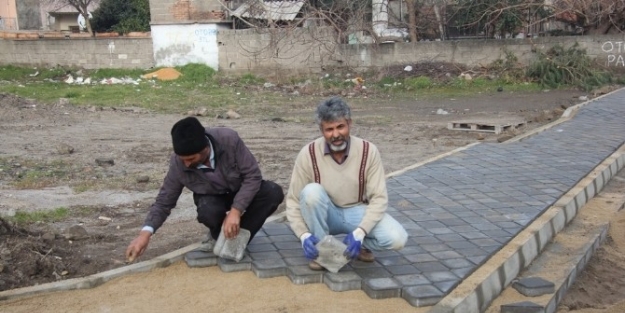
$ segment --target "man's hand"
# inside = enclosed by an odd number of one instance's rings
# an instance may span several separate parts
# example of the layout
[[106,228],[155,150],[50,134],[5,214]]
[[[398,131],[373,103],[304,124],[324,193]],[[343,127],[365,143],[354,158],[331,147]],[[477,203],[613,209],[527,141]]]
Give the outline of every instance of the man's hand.
[[240,225],[241,212],[235,208],[231,208],[231,209],[224,220],[222,227],[224,234],[227,239],[231,239],[236,237],[239,233]]
[[129,245],[125,253],[127,261],[132,263],[139,257],[141,256],[146,249],[149,243],[150,238],[152,234],[148,231],[143,230]]
[[365,236],[364,230],[360,228],[356,228],[353,232],[347,235],[344,240],[343,243],[348,246],[344,252],[345,257],[350,258],[348,259],[353,259],[357,257],[359,253],[361,248],[362,242]]
[[304,252],[306,258],[312,260],[316,259],[318,256],[318,251],[315,245],[319,242],[319,239],[310,233],[304,233],[300,238]]

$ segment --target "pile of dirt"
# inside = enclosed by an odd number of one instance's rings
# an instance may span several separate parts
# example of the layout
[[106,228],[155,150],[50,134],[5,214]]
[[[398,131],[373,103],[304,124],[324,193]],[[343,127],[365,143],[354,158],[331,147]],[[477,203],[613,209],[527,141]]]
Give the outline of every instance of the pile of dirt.
[[[20,228],[0,218],[0,291],[26,286],[30,286],[73,277],[79,277],[96,273],[107,266],[96,260],[91,260],[80,253],[81,244],[73,246],[71,241],[61,238],[57,238],[54,234],[48,235]],[[92,238],[92,244],[101,240],[98,238]]]

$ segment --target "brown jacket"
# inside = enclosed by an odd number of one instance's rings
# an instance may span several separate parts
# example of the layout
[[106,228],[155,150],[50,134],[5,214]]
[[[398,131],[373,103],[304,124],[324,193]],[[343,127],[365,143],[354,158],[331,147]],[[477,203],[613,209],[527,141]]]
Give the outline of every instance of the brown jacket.
[[216,170],[220,171],[228,186],[226,190],[217,190],[203,172],[199,169],[185,167],[183,163],[174,153],[171,157],[169,169],[155,201],[150,208],[143,226],[152,226],[155,232],[163,224],[175,206],[185,186],[195,194],[204,194],[215,195],[235,193],[232,207],[245,211],[260,188],[262,177],[257,161],[239,136],[237,132],[228,128],[220,127],[218,128],[206,128],[206,135],[210,140],[214,149]]

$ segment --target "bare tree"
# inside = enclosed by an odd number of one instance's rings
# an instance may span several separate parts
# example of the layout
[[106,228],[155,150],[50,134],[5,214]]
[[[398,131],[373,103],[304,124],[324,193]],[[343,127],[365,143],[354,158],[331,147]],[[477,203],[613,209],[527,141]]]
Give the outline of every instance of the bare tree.
[[555,13],[554,15],[556,20],[566,23],[574,27],[581,28],[585,34],[597,34],[622,33],[625,28],[625,0],[551,0],[551,5]]

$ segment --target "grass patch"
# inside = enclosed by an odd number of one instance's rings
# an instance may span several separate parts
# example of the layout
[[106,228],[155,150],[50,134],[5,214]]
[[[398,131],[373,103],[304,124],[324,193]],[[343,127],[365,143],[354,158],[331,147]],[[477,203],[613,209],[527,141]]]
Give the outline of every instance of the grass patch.
[[[175,68],[183,74],[179,79],[170,81],[140,80],[138,85],[130,84],[100,84],[101,79],[114,77],[119,78],[129,77],[135,79],[148,72],[138,69],[117,69],[81,70],[82,78],[91,78],[92,83],[88,85],[67,84],[58,79],[51,81],[42,78],[44,74],[51,76],[70,73],[75,77],[77,71],[70,69],[54,68],[50,70],[41,69],[38,77],[29,77],[34,68],[10,66],[0,67],[0,78],[15,80],[0,85],[0,92],[9,93],[49,104],[57,103],[59,98],[69,99],[69,103],[76,106],[117,107],[139,107],[153,112],[178,114],[201,108],[207,109],[207,117],[221,114],[232,108],[244,116],[274,115],[283,113],[285,106],[300,107],[332,95],[348,95],[352,93],[366,93],[369,98],[405,97],[410,98],[418,97],[441,98],[458,97],[487,92],[495,92],[501,87],[507,92],[536,92],[546,87],[538,81],[528,82],[508,73],[516,72],[515,59],[507,57],[492,67],[500,74],[495,79],[479,75],[470,80],[452,77],[434,78],[426,74],[406,78],[404,73],[375,78],[379,73],[374,72],[365,78],[362,89],[357,88],[350,75],[327,74],[322,77],[314,75],[294,78],[282,77],[270,81],[251,73],[235,77],[221,76],[210,67],[200,64],[190,64]],[[272,86],[265,86],[265,82],[272,82]]]
[[52,210],[29,212],[25,212],[21,211],[16,212],[14,216],[4,218],[19,225],[23,225],[42,222],[55,222],[60,221],[68,217],[70,210],[64,207],[60,207]]
[[11,65],[4,66],[0,66],[0,80],[25,82],[30,81],[36,81],[46,79],[55,79],[62,76],[66,74],[67,70],[60,67],[48,68],[26,67],[22,67]]

